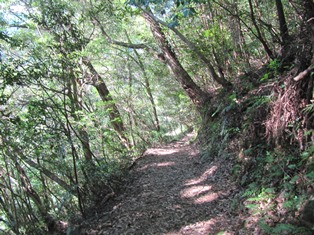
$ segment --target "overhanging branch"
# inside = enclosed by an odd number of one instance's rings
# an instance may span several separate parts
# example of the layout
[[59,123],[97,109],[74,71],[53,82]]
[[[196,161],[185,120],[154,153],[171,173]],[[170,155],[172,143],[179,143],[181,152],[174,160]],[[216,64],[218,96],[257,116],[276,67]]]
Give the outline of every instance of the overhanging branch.
[[119,45],[120,46],[135,49],[146,49],[150,50],[150,48],[146,45],[141,43],[137,44],[129,43],[113,40],[107,33],[104,28],[101,24],[99,20],[95,17],[92,17],[94,24],[98,24],[97,25],[100,29],[102,34],[109,44]]

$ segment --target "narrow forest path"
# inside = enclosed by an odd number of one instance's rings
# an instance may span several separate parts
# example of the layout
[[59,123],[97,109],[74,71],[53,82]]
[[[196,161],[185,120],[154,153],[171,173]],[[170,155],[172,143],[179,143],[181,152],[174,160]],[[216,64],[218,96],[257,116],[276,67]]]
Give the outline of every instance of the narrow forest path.
[[195,235],[216,234],[224,230],[224,234],[240,234],[241,224],[240,216],[233,211],[234,196],[236,192],[236,187],[230,179],[230,165],[227,160],[202,161],[199,152],[195,146],[188,144],[191,134],[181,140],[163,147],[148,149],[132,168],[130,173],[128,182],[123,186],[121,194],[116,196],[113,200],[113,205],[110,211],[100,215],[97,223],[90,225],[89,231],[85,230],[87,234],[119,235],[130,234],[154,234],[177,235],[182,234]]

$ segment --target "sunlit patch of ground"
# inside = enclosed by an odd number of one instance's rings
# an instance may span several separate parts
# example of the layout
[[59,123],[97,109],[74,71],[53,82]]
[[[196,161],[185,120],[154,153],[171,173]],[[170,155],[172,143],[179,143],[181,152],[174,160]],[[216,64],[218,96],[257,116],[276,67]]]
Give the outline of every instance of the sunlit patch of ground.
[[154,155],[158,156],[165,155],[170,155],[178,152],[178,150],[176,149],[167,149],[156,148],[152,149],[148,149],[145,153],[145,155]]
[[214,174],[218,168],[217,166],[213,166],[211,167],[207,170],[200,176],[190,180],[187,180],[185,184],[187,186],[192,185],[199,184],[208,179],[209,176]]
[[205,191],[206,193],[212,189],[212,186],[208,186],[210,185],[206,186],[193,186],[185,189],[181,191],[181,197],[186,198],[193,198],[198,196],[204,193]]
[[194,200],[194,204],[199,204],[208,203],[213,201],[217,199],[218,199],[219,195],[218,193],[211,192],[207,193],[207,194],[197,198]]
[[175,165],[175,162],[164,162],[162,163],[157,163],[156,166],[158,167],[162,167]]
[[[209,203],[215,200],[219,197],[219,193],[211,191],[213,187],[211,185],[205,184],[204,185],[205,181],[217,171],[218,167],[216,166],[212,166],[204,172],[201,176],[185,181],[187,182],[183,185],[187,186],[186,188],[181,191],[180,196],[183,198],[189,199],[193,200],[193,203],[196,204]],[[203,185],[198,185],[202,183],[203,183]]]
[[169,162],[155,163],[151,164],[147,164],[140,168],[139,167],[139,171],[142,171],[150,167],[165,167],[172,166],[176,164],[176,163],[171,161]]
[[216,223],[216,220],[214,219],[209,219],[211,220],[204,221],[200,221],[196,223],[187,225],[180,229],[180,231],[172,232],[164,234],[166,235],[202,235],[207,234],[212,231],[212,226],[213,228]]
[[200,221],[192,224],[187,225],[183,227],[179,230],[166,233],[163,235],[218,235],[216,234],[223,235],[236,235],[237,233],[235,232],[224,230],[217,231],[217,226],[220,226],[227,222],[227,220],[218,216],[214,218],[207,220]]

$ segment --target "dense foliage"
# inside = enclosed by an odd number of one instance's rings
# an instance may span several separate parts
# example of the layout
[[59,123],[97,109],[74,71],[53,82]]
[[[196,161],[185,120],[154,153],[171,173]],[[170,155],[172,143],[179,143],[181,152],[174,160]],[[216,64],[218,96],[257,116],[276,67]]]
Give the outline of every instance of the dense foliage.
[[[278,234],[282,231],[299,231],[300,219],[290,218],[293,213],[300,213],[312,199],[314,174],[313,159],[313,123],[314,119],[313,86],[314,2],[294,0],[258,1],[254,0],[170,1],[116,1],[23,0],[19,1],[0,1],[1,10],[0,17],[0,179],[0,231],[4,234],[44,234],[63,231],[67,220],[88,217],[90,208],[96,205],[103,205],[114,193],[117,180],[145,148],[158,142],[166,141],[191,128],[199,128],[204,150],[207,154],[222,157],[233,153],[235,179],[244,189],[242,197],[247,200],[242,204],[259,216],[263,228],[266,232]],[[300,217],[306,226],[313,226],[313,217]],[[269,217],[268,210],[276,211]]]

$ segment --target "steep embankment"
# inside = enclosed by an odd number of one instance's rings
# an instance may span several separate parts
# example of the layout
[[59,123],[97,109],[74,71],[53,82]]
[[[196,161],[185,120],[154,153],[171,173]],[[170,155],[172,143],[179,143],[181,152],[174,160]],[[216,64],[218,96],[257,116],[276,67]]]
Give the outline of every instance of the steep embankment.
[[230,174],[231,165],[227,158],[216,159],[211,162],[203,159],[196,146],[188,144],[191,134],[181,140],[163,147],[148,149],[142,158],[138,160],[129,173],[128,180],[122,187],[121,193],[115,196],[103,212],[98,213],[92,220],[86,222],[80,232],[91,234],[106,234],[110,235],[135,234],[185,234],[202,235],[222,233],[220,234],[235,234],[241,230],[244,219],[234,209],[237,203],[238,189],[232,182]]

